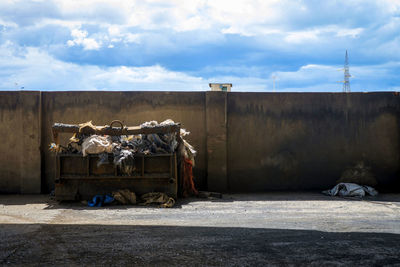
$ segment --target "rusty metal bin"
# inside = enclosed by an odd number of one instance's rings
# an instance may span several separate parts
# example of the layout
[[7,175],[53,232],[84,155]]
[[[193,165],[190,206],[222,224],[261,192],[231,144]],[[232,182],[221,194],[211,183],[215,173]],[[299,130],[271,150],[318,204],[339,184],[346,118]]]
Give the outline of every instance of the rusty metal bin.
[[[88,200],[98,194],[103,194],[122,189],[127,189],[139,195],[150,192],[163,192],[173,198],[177,198],[178,184],[177,158],[176,153],[164,154],[154,154],[150,155],[138,154],[135,155],[135,171],[129,176],[120,172],[118,168],[113,164],[113,154],[108,154],[110,163],[99,166],[96,165],[100,157],[96,154],[84,156],[80,154],[66,153],[57,153],[56,158],[55,189],[55,198],[58,200]],[[174,132],[179,133],[180,125],[177,123],[177,127],[165,127],[162,129],[159,127],[141,129],[137,127],[126,127],[116,128],[112,127],[104,128],[109,135],[137,134],[142,133],[163,133]],[[69,129],[60,127],[60,124],[54,124],[53,131],[55,141],[58,142],[58,132],[76,132],[76,127],[74,131],[68,124]]]

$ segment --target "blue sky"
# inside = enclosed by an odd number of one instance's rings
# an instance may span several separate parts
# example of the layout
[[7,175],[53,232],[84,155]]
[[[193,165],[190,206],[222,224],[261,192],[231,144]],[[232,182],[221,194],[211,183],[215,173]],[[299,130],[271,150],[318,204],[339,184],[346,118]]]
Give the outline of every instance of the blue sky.
[[344,53],[348,49],[352,91],[400,91],[400,0],[349,0],[345,1],[247,0],[224,1],[214,0],[169,1],[65,0],[52,1],[0,0],[0,90],[70,90],[156,90],[191,91],[208,90],[208,82],[233,82],[233,91],[273,91],[273,80],[276,80],[275,92],[295,91],[308,92],[340,92],[342,88],[343,73]]

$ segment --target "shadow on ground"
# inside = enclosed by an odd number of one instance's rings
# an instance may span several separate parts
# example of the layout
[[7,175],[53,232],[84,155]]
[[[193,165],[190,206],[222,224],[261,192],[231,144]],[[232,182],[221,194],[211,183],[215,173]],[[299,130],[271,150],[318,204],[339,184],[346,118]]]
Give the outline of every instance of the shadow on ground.
[[341,233],[301,230],[203,227],[153,226],[102,225],[65,225],[43,224],[2,224],[0,228],[0,233],[2,241],[0,245],[0,263],[16,265],[113,265],[162,266],[191,266],[196,265],[219,266],[257,266],[269,264],[278,265],[294,264],[299,265],[343,264],[351,266],[356,265],[385,265],[400,264],[400,235],[395,234],[350,232]]

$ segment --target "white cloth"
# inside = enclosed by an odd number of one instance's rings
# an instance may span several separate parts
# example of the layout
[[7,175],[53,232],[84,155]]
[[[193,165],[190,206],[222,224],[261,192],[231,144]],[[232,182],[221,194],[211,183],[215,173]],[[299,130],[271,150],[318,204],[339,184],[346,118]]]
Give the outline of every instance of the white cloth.
[[113,148],[113,144],[110,136],[90,135],[92,136],[87,137],[82,144],[82,152],[84,157],[88,154],[99,154],[104,152],[108,153],[112,153]]
[[327,195],[334,196],[336,195],[346,197],[363,197],[367,194],[366,193],[372,196],[374,196],[378,195],[378,192],[373,188],[369,186],[363,185],[363,186],[353,183],[340,183],[336,185],[336,186],[329,190],[323,191],[322,193]]

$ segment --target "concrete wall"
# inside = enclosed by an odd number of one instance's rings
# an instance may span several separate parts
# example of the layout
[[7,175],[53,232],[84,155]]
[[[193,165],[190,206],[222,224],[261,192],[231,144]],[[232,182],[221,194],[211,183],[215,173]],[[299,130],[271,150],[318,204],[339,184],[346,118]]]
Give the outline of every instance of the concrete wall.
[[[54,187],[54,156],[48,150],[48,144],[52,142],[51,126],[54,122],[79,123],[91,120],[98,125],[108,124],[115,119],[121,120],[127,125],[137,125],[145,121],[154,120],[161,121],[170,118],[180,123],[192,133],[187,139],[198,151],[195,173],[198,188],[219,191],[244,192],[274,190],[323,189],[334,185],[344,168],[362,160],[371,166],[378,179],[378,188],[388,188],[400,192],[399,173],[400,168],[399,117],[400,106],[398,93],[354,93],[348,94],[334,93],[237,93],[215,92],[76,92],[0,92],[0,133],[5,141],[0,148],[0,193],[31,193],[48,192]],[[64,140],[70,137],[66,134]]]
[[314,93],[310,94],[300,93],[270,94],[256,93],[227,94],[228,126],[227,156],[228,172],[228,191],[255,191],[296,189],[320,189],[335,185],[343,170],[361,160],[371,166],[377,178],[379,187],[390,188],[398,182],[400,156],[399,143],[399,97],[391,93],[355,93],[349,94],[327,93]]
[[0,193],[40,193],[41,189],[41,165],[40,146],[41,142],[40,131],[40,100],[41,102],[40,92],[0,92],[0,137],[3,139],[0,146]]

